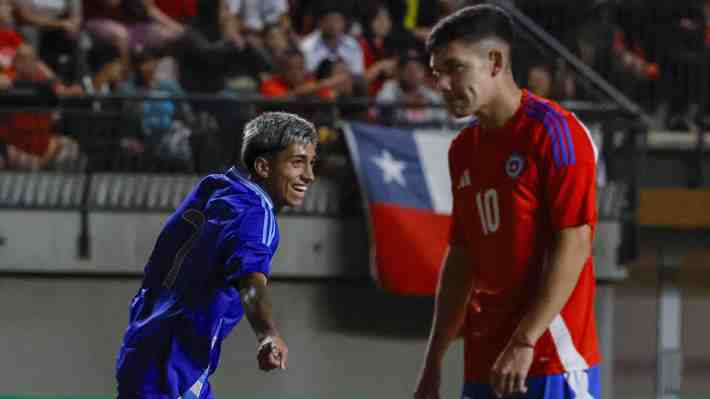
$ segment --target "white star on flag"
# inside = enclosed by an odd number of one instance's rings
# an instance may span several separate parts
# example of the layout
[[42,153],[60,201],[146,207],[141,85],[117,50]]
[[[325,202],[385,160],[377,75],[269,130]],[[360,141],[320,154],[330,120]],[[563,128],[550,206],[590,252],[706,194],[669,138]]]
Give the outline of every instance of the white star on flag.
[[372,159],[375,164],[382,170],[384,183],[388,184],[393,181],[404,187],[406,185],[406,181],[404,177],[403,172],[406,166],[405,162],[399,161],[392,157],[391,153],[384,149],[382,153],[379,157],[373,157]]

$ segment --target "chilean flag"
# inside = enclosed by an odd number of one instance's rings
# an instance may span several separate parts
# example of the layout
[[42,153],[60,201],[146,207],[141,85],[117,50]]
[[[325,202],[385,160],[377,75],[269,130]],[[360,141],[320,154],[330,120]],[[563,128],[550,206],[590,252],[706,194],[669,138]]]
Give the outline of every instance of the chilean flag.
[[452,201],[448,163],[448,149],[454,135],[451,131],[392,128],[355,122],[350,122],[344,127],[348,146],[361,188],[367,201],[369,213],[371,260],[370,266],[373,277],[381,287],[394,293],[408,295],[434,295],[439,273],[448,246]]

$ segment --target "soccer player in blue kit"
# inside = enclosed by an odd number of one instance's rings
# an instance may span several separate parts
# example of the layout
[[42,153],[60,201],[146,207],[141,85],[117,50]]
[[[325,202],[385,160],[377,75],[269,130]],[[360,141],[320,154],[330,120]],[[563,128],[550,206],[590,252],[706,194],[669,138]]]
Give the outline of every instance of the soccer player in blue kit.
[[130,306],[129,322],[117,360],[118,398],[163,399],[199,399],[212,397],[208,377],[216,370],[222,342],[245,314],[256,335],[258,366],[265,371],[286,367],[288,350],[275,325],[268,285],[270,263],[280,238],[274,213],[282,206],[296,206],[302,203],[307,189],[314,179],[313,166],[316,155],[317,135],[313,124],[295,115],[281,112],[270,112],[258,116],[246,125],[242,146],[242,169],[233,167],[225,173],[210,175],[201,180],[166,222],[146,266],[142,285]]

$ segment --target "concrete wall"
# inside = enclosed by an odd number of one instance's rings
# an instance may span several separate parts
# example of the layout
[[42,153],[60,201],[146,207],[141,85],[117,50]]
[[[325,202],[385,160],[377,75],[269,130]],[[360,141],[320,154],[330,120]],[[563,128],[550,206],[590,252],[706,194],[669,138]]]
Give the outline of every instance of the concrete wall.
[[[366,280],[350,282],[273,282],[275,317],[290,349],[290,362],[287,371],[266,374],[258,371],[255,359],[256,340],[246,321],[242,322],[224,344],[221,364],[212,381],[218,397],[303,398],[407,398],[412,390],[424,348],[432,310],[431,299],[393,297],[377,290]],[[77,278],[1,278],[0,283],[0,312],[3,321],[0,327],[0,373],[3,382],[0,394],[47,395],[111,395],[114,391],[114,366],[116,351],[126,325],[128,304],[141,283],[137,278],[115,279]],[[457,397],[462,379],[462,349],[460,343],[455,345],[447,359],[443,393],[448,397]]]
[[[199,177],[188,175],[104,174],[91,175],[90,181],[85,175],[50,173],[0,173],[0,271],[110,273],[141,273],[166,218],[192,188]],[[323,178],[315,182],[301,207],[284,211],[279,217],[282,239],[279,251],[273,262],[273,274],[280,277],[335,277],[362,276],[367,274],[367,228],[362,216],[343,217],[341,210],[345,189],[337,182]],[[82,252],[82,236],[86,236],[87,252]]]
[[[275,315],[290,350],[290,363],[287,371],[265,374],[257,370],[255,359],[255,339],[246,322],[242,323],[224,343],[221,365],[212,380],[218,398],[303,399],[307,398],[340,399],[410,398],[424,348],[432,309],[431,299],[395,297],[379,292],[368,280],[346,281],[322,281],[302,282],[275,281],[273,285]],[[0,394],[47,395],[112,395],[115,388],[113,376],[115,356],[127,319],[128,304],[141,282],[136,278],[94,278],[8,277],[0,277],[0,374],[2,382]],[[655,291],[654,286],[628,282],[619,287],[613,304],[618,331],[614,334],[615,398],[636,399],[653,397],[655,342]],[[685,356],[683,391],[697,398],[710,395],[710,348],[707,344],[708,318],[704,317],[710,304],[707,288],[684,287],[682,340]],[[457,398],[462,380],[462,348],[459,341],[451,350],[445,364],[442,398]]]
[[[0,210],[0,237],[4,237],[4,244],[0,246],[0,271],[45,272],[134,273],[141,273],[168,213],[132,212],[107,212],[98,211],[89,213],[89,257],[84,259],[79,256],[80,219],[79,212],[35,210],[31,211],[11,210]],[[273,262],[273,274],[279,277],[335,277],[362,276],[367,274],[367,232],[363,220],[354,218],[342,219],[287,214],[279,217],[282,238],[279,250]]]

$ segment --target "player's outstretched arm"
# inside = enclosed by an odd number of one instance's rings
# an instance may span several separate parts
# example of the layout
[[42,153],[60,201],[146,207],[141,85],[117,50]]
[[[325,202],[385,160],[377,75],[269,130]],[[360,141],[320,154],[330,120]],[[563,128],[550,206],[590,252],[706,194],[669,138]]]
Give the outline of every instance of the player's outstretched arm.
[[438,399],[442,361],[447,350],[451,343],[458,335],[463,323],[469,296],[473,285],[473,268],[464,248],[451,246],[442,269],[437,289],[434,316],[428,344],[423,365],[414,395],[415,399]]
[[257,357],[260,369],[268,371],[278,368],[285,369],[288,355],[288,348],[276,329],[272,313],[272,304],[268,286],[268,281],[265,275],[259,272],[248,274],[240,279],[239,288],[242,304],[251,326],[257,337],[259,344],[257,351]]
[[536,342],[549,327],[556,315],[560,313],[576,286],[580,275],[586,261],[591,254],[592,246],[591,228],[587,225],[562,229],[556,235],[549,268],[543,278],[543,283],[538,295],[532,299],[530,307],[515,331],[511,340],[494,365],[491,377],[493,388],[498,396],[502,397],[519,392],[525,392],[525,380],[533,359],[533,349]]

